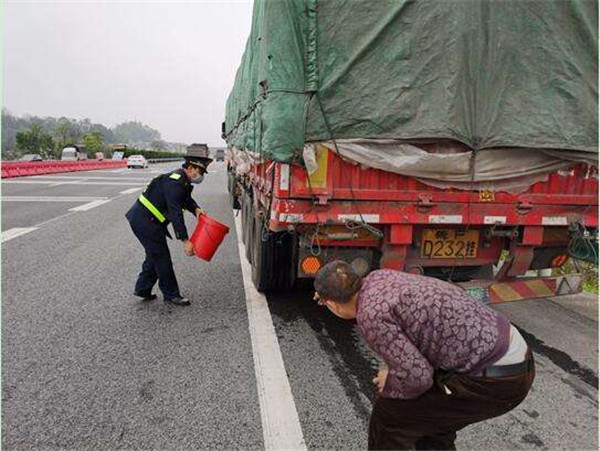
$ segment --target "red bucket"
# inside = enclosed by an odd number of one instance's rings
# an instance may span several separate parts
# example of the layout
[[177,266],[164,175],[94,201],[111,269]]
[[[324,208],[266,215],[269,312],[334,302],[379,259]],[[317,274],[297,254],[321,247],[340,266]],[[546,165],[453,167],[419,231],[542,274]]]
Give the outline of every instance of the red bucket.
[[206,261],[210,261],[225,237],[229,232],[229,227],[203,214],[199,219],[196,227],[190,239],[194,247],[195,253],[198,257]]

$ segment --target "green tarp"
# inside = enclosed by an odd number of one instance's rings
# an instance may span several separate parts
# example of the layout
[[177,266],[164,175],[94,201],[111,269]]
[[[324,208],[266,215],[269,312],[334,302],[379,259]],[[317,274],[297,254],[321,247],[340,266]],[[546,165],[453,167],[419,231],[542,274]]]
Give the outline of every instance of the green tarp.
[[332,139],[395,139],[408,141],[453,139],[477,151],[493,148],[551,149],[596,154],[598,143],[598,6],[596,1],[554,0],[416,0],[255,0],[252,29],[233,89],[227,101],[226,130],[228,144],[239,149],[247,149],[282,162],[299,161],[304,142]]

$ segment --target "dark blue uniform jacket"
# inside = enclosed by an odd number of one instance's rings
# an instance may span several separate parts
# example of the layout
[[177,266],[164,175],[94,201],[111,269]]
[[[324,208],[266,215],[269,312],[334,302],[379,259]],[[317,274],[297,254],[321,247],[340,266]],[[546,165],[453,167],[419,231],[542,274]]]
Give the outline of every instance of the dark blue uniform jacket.
[[[168,219],[161,224],[155,216],[138,200],[126,215],[132,225],[135,226],[138,221],[150,221],[163,226],[159,229],[162,229],[166,235],[170,237],[167,228],[168,223],[172,223],[176,238],[179,240],[184,240],[188,239],[188,233],[184,222],[183,211],[185,209],[194,214],[198,205],[191,196],[193,187],[182,168],[181,169],[156,177],[148,186],[143,195]],[[177,180],[171,177],[172,173],[181,175]]]

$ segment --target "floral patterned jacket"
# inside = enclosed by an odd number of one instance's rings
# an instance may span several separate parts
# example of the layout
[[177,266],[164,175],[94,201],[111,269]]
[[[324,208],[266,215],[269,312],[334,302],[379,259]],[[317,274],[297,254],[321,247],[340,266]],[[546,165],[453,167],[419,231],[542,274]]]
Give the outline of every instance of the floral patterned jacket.
[[413,399],[427,391],[433,384],[433,374],[436,369],[444,369],[464,373],[475,373],[491,365],[507,352],[510,335],[510,324],[505,317],[485,306],[456,285],[436,279],[392,270],[377,270],[364,277],[358,299],[357,321],[359,330],[369,345],[388,364],[389,372],[382,396],[390,398]]

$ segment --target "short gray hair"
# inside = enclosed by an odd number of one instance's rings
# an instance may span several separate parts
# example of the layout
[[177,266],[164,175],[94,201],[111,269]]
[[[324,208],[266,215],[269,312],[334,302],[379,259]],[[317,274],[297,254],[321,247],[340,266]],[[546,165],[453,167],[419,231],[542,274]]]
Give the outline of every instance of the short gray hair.
[[340,260],[336,260],[323,266],[317,274],[314,283],[315,289],[321,299],[328,299],[340,303],[346,303],[360,290],[362,282],[361,278],[350,264]]

